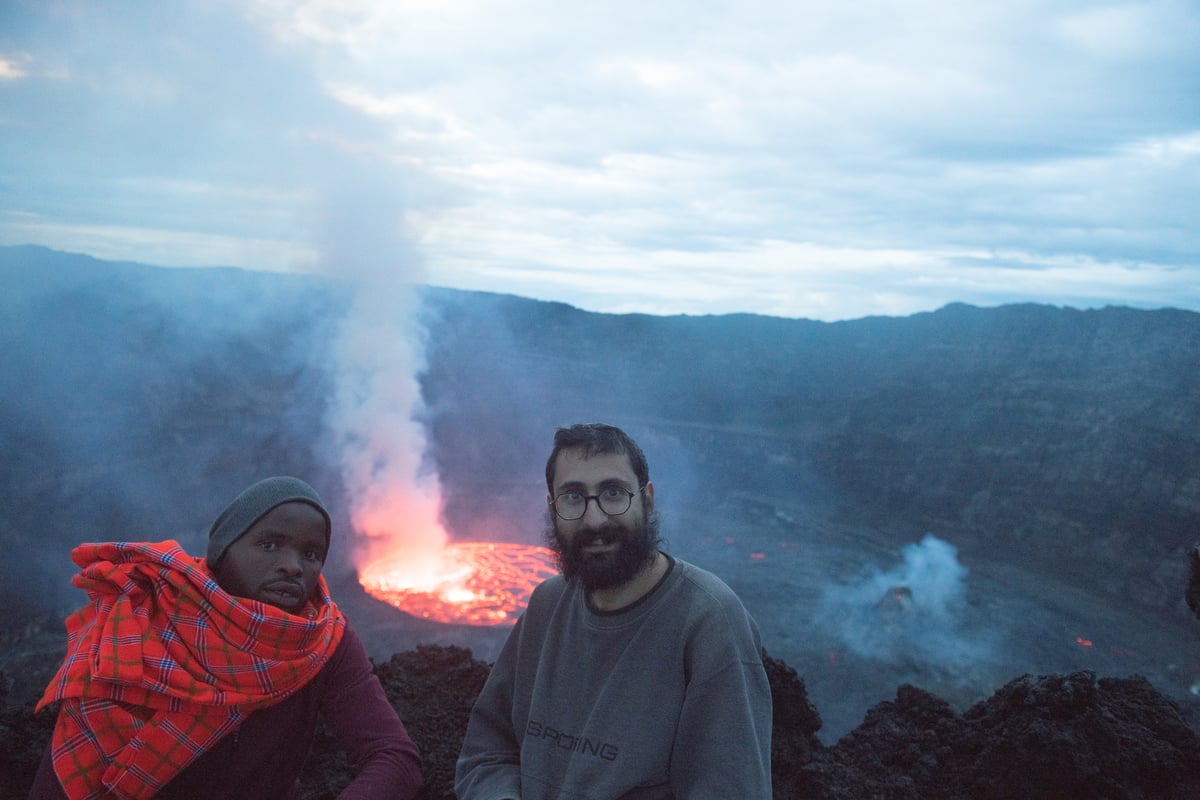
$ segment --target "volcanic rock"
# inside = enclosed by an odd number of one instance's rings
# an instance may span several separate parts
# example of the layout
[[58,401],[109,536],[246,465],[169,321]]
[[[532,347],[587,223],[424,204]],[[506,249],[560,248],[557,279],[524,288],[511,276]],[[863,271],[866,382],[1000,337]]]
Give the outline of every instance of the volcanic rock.
[[885,797],[897,800],[969,800],[1092,798],[1159,798],[1169,800],[1200,797],[1200,744],[1175,705],[1141,677],[1097,680],[1093,673],[1083,671],[1066,675],[1022,676],[958,717],[943,700],[912,686],[901,686],[895,699],[871,709],[862,725],[806,766],[796,797],[823,798]]
[[[1021,676],[960,716],[943,700],[917,687],[901,685],[894,699],[871,708],[862,724],[832,747],[823,747],[815,735],[822,722],[796,672],[783,662],[763,654],[775,706],[772,761],[774,796],[780,800],[860,800],[867,797],[894,800],[971,800],[1088,798],[1182,800],[1200,797],[1200,742],[1181,716],[1178,707],[1142,678],[1098,679],[1088,671],[1063,675]],[[396,655],[375,668],[387,694],[423,753],[425,781],[420,800],[452,800],[454,766],[472,705],[487,676],[488,665],[473,658],[468,649],[450,646],[425,646]],[[30,706],[0,711],[0,797],[23,798],[51,733],[54,711],[34,715]],[[320,730],[302,778],[304,800],[332,800],[351,778],[352,770],[327,731]]]

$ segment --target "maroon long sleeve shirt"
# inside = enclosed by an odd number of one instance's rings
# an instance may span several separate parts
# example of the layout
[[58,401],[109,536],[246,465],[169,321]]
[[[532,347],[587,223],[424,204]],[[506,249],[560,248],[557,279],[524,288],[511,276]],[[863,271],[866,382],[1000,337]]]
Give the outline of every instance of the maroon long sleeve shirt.
[[[356,779],[339,795],[339,800],[411,800],[423,785],[419,752],[385,695],[358,636],[349,626],[329,662],[300,690],[275,706],[252,713],[237,730],[197,759],[164,787],[155,800],[291,800],[298,796],[297,779],[310,749],[319,715],[323,717],[357,769]],[[53,770],[48,746],[32,788],[29,800],[67,800]]]

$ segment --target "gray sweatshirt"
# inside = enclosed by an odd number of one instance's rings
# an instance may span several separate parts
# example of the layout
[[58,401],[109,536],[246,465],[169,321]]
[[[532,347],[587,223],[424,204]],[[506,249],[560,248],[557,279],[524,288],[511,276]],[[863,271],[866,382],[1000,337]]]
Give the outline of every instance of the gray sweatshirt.
[[615,613],[597,613],[588,607],[582,587],[556,576],[539,586],[506,642],[475,705],[457,765],[455,790],[460,800],[668,800],[770,800],[771,692],[762,663],[757,627],[732,590],[713,574],[676,559],[672,568],[653,591],[633,606]]

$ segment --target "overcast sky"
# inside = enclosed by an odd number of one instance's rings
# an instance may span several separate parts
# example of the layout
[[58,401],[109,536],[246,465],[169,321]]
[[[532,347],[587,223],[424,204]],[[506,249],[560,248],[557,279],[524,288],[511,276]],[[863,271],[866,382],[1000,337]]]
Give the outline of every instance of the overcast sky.
[[34,243],[109,259],[379,276],[558,300],[598,311],[668,313],[752,312],[830,320],[930,310],[953,300],[988,305],[1024,300],[1071,306],[1200,307],[1200,4],[1193,0],[1111,3],[1070,0],[574,1],[381,0],[94,2],[0,0],[0,244]]

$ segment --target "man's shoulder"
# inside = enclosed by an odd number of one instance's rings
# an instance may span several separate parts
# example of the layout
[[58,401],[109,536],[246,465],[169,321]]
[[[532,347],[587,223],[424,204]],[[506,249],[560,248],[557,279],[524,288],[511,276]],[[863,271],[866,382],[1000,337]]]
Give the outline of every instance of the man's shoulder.
[[715,574],[698,566],[676,559],[676,569],[679,573],[679,580],[682,586],[699,600],[699,608],[708,608],[710,613],[724,617],[728,620],[749,620],[754,625],[751,616],[740,598],[732,588],[722,579]]
[[338,685],[347,680],[347,675],[352,680],[357,680],[365,674],[374,672],[374,663],[364,641],[347,619],[340,640],[326,661],[320,667],[310,684],[310,688],[327,687]]
[[365,652],[365,645],[360,636],[348,618],[343,618],[345,619],[342,636],[337,649],[350,648],[362,648]]
[[717,662],[729,664],[721,658],[748,663],[758,660],[761,639],[757,624],[734,590],[715,574],[697,566],[676,559],[677,589],[684,595],[676,595],[677,605],[686,616],[682,621],[692,638],[701,643],[695,653],[723,654]]
[[534,637],[535,639],[545,634],[546,628],[568,589],[569,585],[560,574],[543,581],[534,588],[517,625],[510,634],[522,638]]
[[680,559],[675,558],[676,568],[679,572],[682,581],[722,602],[733,601],[740,605],[740,600],[732,588],[722,579],[712,572]]
[[568,585],[564,577],[559,573],[543,581],[535,587],[530,597],[528,605],[531,609],[536,605],[550,604],[554,603],[562,596]]

